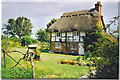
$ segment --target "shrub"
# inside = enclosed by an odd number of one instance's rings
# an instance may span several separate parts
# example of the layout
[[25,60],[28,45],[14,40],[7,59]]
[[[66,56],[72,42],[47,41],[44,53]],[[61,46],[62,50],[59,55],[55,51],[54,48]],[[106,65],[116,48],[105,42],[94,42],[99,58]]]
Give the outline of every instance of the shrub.
[[38,42],[38,40],[34,39],[32,39],[32,43],[34,44],[37,44]]
[[23,46],[32,44],[32,38],[30,38],[30,37],[26,35],[27,36],[24,36],[21,40],[21,45]]

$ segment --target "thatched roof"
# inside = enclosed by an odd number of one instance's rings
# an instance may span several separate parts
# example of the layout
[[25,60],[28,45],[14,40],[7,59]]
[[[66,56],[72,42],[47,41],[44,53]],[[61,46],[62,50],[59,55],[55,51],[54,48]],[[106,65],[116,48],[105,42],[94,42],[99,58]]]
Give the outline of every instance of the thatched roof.
[[93,9],[89,9],[85,10],[76,11],[65,13],[61,16],[62,17],[58,19],[55,23],[51,25],[48,29],[49,32],[62,32],[77,31],[85,31],[94,30],[94,27],[95,29],[97,22],[98,24],[99,16],[98,11],[97,13],[93,7]]

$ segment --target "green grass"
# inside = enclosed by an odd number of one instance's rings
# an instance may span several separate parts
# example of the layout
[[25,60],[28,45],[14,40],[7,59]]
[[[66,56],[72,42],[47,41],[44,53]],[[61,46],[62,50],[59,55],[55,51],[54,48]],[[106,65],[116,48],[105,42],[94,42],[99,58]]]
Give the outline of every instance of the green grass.
[[[34,61],[35,72],[36,76],[34,77],[39,78],[78,78],[84,75],[89,72],[89,70],[87,66],[82,66],[72,65],[64,64],[60,64],[60,60],[74,60],[78,58],[78,56],[67,55],[61,54],[46,53],[42,53],[41,56],[41,60],[39,61]],[[21,63],[22,64],[29,70],[27,71],[25,71],[24,68],[23,68],[19,65],[14,68],[11,69],[9,68],[16,64],[14,63],[16,62],[14,62],[9,58],[6,56],[6,64],[7,68],[5,69],[3,66],[3,54],[1,54],[2,63],[1,66],[1,77],[4,78],[32,78],[31,75],[32,77],[32,72],[31,68],[30,61],[28,61],[22,60]],[[22,56],[21,54],[17,53],[9,53],[14,59],[18,61]],[[19,50],[23,52],[26,52],[27,50],[27,48],[11,48],[9,49],[10,51],[15,50]]]

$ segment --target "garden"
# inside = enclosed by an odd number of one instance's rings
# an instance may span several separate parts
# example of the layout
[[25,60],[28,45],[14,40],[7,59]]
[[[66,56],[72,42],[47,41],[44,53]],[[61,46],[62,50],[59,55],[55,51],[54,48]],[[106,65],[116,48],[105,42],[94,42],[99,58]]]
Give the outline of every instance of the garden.
[[[114,33],[111,33],[112,37],[108,34],[104,32],[102,27],[100,25],[96,31],[90,32],[87,35],[86,33],[87,36],[83,38],[84,40],[84,46],[83,46],[85,50],[85,56],[58,54],[53,53],[49,53],[50,49],[50,35],[47,31],[45,28],[45,30],[41,29],[37,32],[37,39],[33,39],[30,37],[33,25],[32,27],[31,23],[30,25],[24,24],[24,27],[29,27],[29,28],[26,32],[23,28],[23,26],[20,26],[21,22],[19,22],[23,20],[20,19],[26,19],[24,21],[30,22],[30,20],[26,18],[22,17],[18,17],[16,20],[12,19],[9,19],[8,23],[4,29],[6,29],[2,32],[6,35],[1,35],[1,78],[27,78],[32,79],[30,78],[58,78],[62,79],[73,78],[79,78],[90,72],[94,70],[96,70],[96,72],[93,76],[93,74],[91,74],[86,78],[96,78],[94,79],[103,78],[117,79],[118,78],[119,70],[119,35],[115,36]],[[40,60],[28,60],[24,59],[24,55],[25,57],[27,55],[23,53],[26,53],[28,49],[28,45],[32,45],[30,44],[36,44],[40,47],[39,51],[41,52],[40,56]],[[50,24],[47,25],[47,28],[57,20],[51,20]],[[16,52],[14,53],[10,53],[10,51]],[[17,52],[21,52],[23,54],[21,54]],[[19,62],[19,59],[20,60],[22,61]],[[17,63],[18,65],[16,65],[16,61]],[[6,52],[3,51],[6,50]],[[19,25],[20,27],[18,28]],[[11,56],[12,58],[9,57]],[[20,58],[22,58],[23,56],[23,59]],[[33,67],[34,64],[34,69]]]
[[[75,56],[69,55],[60,54],[46,53],[42,52],[41,55],[40,61],[34,61],[35,73],[35,78],[78,78],[84,75],[89,72],[89,67],[85,65],[80,66],[76,64],[71,64],[73,65],[67,64],[61,64],[61,60],[65,60],[74,61],[80,56]],[[4,59],[3,58],[3,54],[1,54],[2,63],[1,66],[1,71],[2,69],[1,74],[2,74],[1,77],[4,78],[32,78],[32,69],[30,65],[30,62],[28,61],[22,60],[21,63],[23,65],[27,68],[27,71],[19,65],[13,68],[9,68],[11,67],[16,63],[14,62],[10,59],[10,58],[6,56],[6,68],[4,68],[4,62],[3,64]],[[16,54],[8,53],[11,56],[16,60],[19,60],[22,56],[21,54],[17,53]],[[27,51],[27,47],[23,48],[22,47],[18,48],[14,47],[12,47],[8,50],[19,50],[23,52],[26,52]],[[79,57],[83,58],[82,57],[82,56]],[[94,67],[93,68],[94,70]]]

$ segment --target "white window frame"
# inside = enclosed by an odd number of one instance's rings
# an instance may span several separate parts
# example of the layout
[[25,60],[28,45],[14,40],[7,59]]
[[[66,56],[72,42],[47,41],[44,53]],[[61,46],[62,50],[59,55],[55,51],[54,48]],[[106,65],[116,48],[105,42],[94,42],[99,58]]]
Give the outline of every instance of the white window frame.
[[56,35],[57,37],[61,37],[61,33],[57,32]]
[[60,42],[56,42],[55,45],[56,50],[57,49],[61,49],[61,43]]
[[72,35],[75,36],[79,36],[79,33],[77,32],[73,32]]

